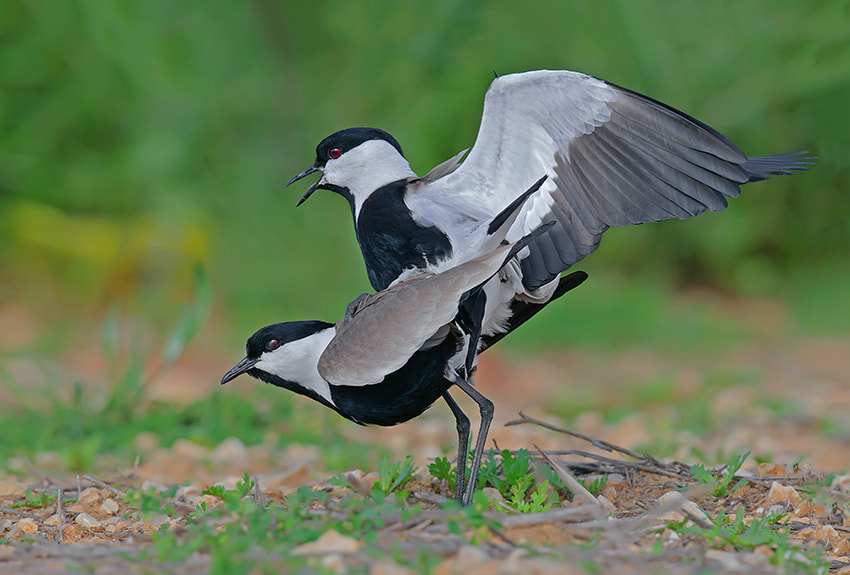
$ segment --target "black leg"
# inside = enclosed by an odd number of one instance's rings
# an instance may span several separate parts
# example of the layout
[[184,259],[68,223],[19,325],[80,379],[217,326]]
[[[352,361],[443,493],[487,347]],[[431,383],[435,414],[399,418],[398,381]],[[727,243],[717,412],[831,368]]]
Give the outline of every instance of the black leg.
[[466,463],[466,459],[469,445],[470,423],[469,419],[450,395],[447,390],[442,396],[448,405],[456,419],[456,425],[458,436],[458,452],[456,465],[457,469],[455,495],[456,500],[461,504],[464,491]]
[[494,412],[494,407],[493,403],[479,392],[471,385],[457,374],[453,372],[453,380],[455,384],[475,401],[479,405],[481,420],[478,436],[476,442],[473,460],[470,469],[468,485],[463,497],[462,506],[470,505],[476,485],[480,465],[483,454],[490,425],[492,421]]

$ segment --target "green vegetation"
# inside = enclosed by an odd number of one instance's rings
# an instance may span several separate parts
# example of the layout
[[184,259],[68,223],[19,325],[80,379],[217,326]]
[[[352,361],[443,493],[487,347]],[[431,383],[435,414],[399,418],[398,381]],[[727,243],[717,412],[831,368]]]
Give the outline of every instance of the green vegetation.
[[[225,369],[240,356],[247,334],[272,321],[340,317],[347,301],[369,289],[344,200],[320,192],[298,211],[293,205],[305,188],[283,189],[288,178],[310,164],[317,141],[338,128],[367,124],[392,131],[419,174],[473,143],[492,69],[501,74],[539,68],[580,70],[653,96],[710,123],[752,155],[807,149],[821,158],[810,172],[747,187],[723,214],[608,231],[599,251],[577,266],[591,273],[589,281],[498,346],[508,354],[573,348],[606,353],[635,344],[703,358],[719,347],[779,335],[847,333],[850,308],[848,267],[850,143],[846,102],[850,101],[850,19],[845,2],[778,0],[713,4],[617,1],[580,3],[545,0],[517,8],[517,3],[452,0],[423,4],[330,0],[320,3],[126,1],[39,2],[12,0],[0,3],[0,395],[0,475],[30,473],[24,458],[52,451],[66,472],[86,473],[133,463],[143,433],[166,449],[182,438],[210,448],[231,437],[279,450],[296,443],[318,446],[325,470],[378,469],[379,480],[369,495],[358,494],[330,505],[328,493],[303,489],[264,509],[253,500],[247,475],[234,489],[212,486],[203,492],[224,502],[219,509],[198,508],[173,531],[157,532],[151,558],[176,562],[199,550],[211,553],[217,574],[254,564],[260,571],[322,571],[312,558],[290,556],[293,549],[332,529],[347,537],[376,531],[391,516],[415,516],[423,511],[404,500],[404,490],[415,471],[412,458],[390,460],[388,447],[349,440],[349,423],[319,405],[266,385],[219,387],[212,377],[208,394],[184,405],[155,399],[149,389],[184,354]],[[712,408],[712,398],[743,382],[758,392],[766,382],[758,371],[713,367],[684,397],[674,375],[618,382],[613,388],[592,380],[565,391],[546,407],[567,420],[596,409],[607,424],[644,412],[649,439],[642,449],[660,458],[677,451],[680,430],[704,437],[720,431],[726,420]],[[494,487],[505,500],[499,511],[542,511],[557,506],[566,489],[546,465],[532,466],[528,452],[490,451],[484,460],[477,488]],[[778,515],[745,523],[739,514],[718,516],[711,528],[671,525],[676,532],[736,550],[769,545],[775,564],[820,569],[816,553],[793,547]],[[487,497],[479,491],[468,510],[446,503],[447,529],[475,543],[493,536]],[[704,463],[728,462],[722,475],[695,464],[691,471],[719,499],[738,488],[734,475],[746,456],[694,452]],[[139,512],[176,518],[172,489],[163,493],[130,490],[126,498]],[[363,553],[393,556],[419,573],[433,569],[433,553],[403,554],[366,537]],[[69,354],[99,347],[107,385],[77,375]],[[769,301],[782,317],[776,322],[740,313],[738,295]],[[428,471],[454,491],[456,472],[447,458],[437,458]],[[16,508],[46,511],[58,494],[30,492]],[[754,393],[773,414],[793,413],[799,406]],[[846,423],[825,419],[823,432],[845,433]],[[584,485],[594,494],[605,488],[605,477]],[[314,513],[325,504],[342,512]]]
[[771,564],[814,573],[825,573],[829,568],[829,563],[823,560],[821,551],[816,548],[809,550],[803,549],[789,539],[789,529],[783,522],[784,514],[771,514],[759,519],[745,520],[743,509],[738,509],[733,518],[721,512],[712,523],[711,527],[701,527],[690,525],[685,522],[668,524],[668,528],[679,533],[705,539],[711,547],[722,549],[728,547],[738,550],[753,550],[762,546],[768,546],[773,553],[770,557]]
[[[199,550],[212,556],[211,573],[249,572],[252,568],[270,572],[276,568],[296,569],[307,565],[315,567],[316,559],[302,555],[296,548],[315,541],[332,530],[355,541],[366,556],[392,556],[398,563],[414,568],[429,567],[421,572],[429,572],[434,559],[424,542],[420,552],[403,556],[385,540],[380,539],[380,530],[392,521],[409,521],[418,517],[422,511],[420,506],[407,504],[404,497],[387,497],[377,484],[369,498],[354,494],[333,502],[326,492],[301,488],[287,498],[284,505],[273,503],[264,509],[250,496],[254,485],[247,476],[232,490],[215,488],[208,493],[222,499],[223,505],[215,509],[198,508],[185,519],[185,528],[179,531],[163,529],[153,535],[155,545],[145,556],[160,562],[180,562]],[[441,518],[453,533],[471,533],[471,541],[489,538],[487,530],[496,525],[482,515],[487,502],[479,493],[473,505],[462,509],[454,502],[447,503]],[[154,511],[164,510],[176,518],[165,499],[152,494],[144,494],[145,506]],[[366,568],[355,560],[350,566],[351,572],[366,572]],[[392,467],[402,469],[406,462],[387,463]]]
[[[225,336],[236,346],[259,326],[276,320],[338,317],[348,300],[368,288],[344,201],[319,193],[304,208],[293,208],[301,190],[283,190],[285,181],[312,161],[313,145],[333,130],[354,125],[379,125],[397,136],[420,174],[474,142],[483,94],[493,74],[540,68],[578,69],[651,95],[714,125],[752,155],[808,149],[821,157],[815,171],[748,187],[723,214],[607,232],[602,249],[580,265],[591,273],[591,282],[508,340],[512,346],[610,345],[634,341],[692,342],[706,329],[684,329],[673,336],[669,317],[685,314],[723,339],[730,333],[709,309],[665,311],[674,288],[696,286],[794,301],[802,328],[843,330],[849,278],[842,270],[850,235],[846,221],[849,135],[843,127],[850,90],[849,17],[841,2],[727,2],[711,7],[654,1],[636,6],[627,0],[579,5],[548,0],[518,10],[513,3],[450,0],[423,6],[381,2],[359,5],[333,0],[311,7],[268,2],[183,4],[160,1],[107,4],[91,0],[59,5],[13,0],[0,9],[0,231],[0,301],[25,301],[45,317],[68,322],[90,317],[91,306],[114,302],[161,324],[178,315],[197,263],[207,266],[221,312],[232,327]],[[52,332],[40,332],[30,344],[45,350],[67,345]],[[844,313],[823,312],[821,290]]]
[[702,465],[698,464],[691,466],[690,471],[693,477],[700,483],[708,487],[712,496],[720,498],[726,498],[737,489],[746,484],[746,480],[739,480],[733,484],[736,472],[740,469],[750,452],[744,454],[735,456],[727,462],[722,471],[717,474],[713,473]]
[[402,489],[411,480],[416,472],[416,468],[414,464],[414,457],[409,454],[403,462],[393,462],[388,458],[381,458],[377,463],[377,469],[379,476],[379,480],[376,485],[380,489],[383,494],[388,495],[393,492]]

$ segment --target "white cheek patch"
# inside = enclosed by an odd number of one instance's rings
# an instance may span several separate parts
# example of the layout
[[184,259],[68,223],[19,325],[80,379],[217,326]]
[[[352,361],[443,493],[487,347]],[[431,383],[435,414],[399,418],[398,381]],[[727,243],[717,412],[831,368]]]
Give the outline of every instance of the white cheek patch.
[[382,140],[369,140],[346,152],[338,159],[328,161],[323,170],[325,182],[348,189],[354,200],[355,217],[358,215],[364,201],[375,190],[389,183],[405,178],[415,178],[416,174],[411,169],[408,163],[389,142]]
[[264,352],[260,357],[255,367],[314,391],[323,398],[332,403],[329,384],[319,375],[317,366],[319,357],[335,334],[335,327],[330,327],[315,334],[301,339],[286,343],[272,352]]

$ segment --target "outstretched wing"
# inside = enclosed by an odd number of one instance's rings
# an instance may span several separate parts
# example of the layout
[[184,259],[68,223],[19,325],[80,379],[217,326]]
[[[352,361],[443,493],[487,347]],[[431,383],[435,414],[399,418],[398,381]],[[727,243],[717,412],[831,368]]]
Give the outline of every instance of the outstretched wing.
[[623,226],[671,218],[689,218],[707,210],[718,211],[727,207],[726,197],[737,197],[741,184],[805,168],[807,158],[791,154],[750,159],[722,134],[692,117],[646,96],[577,72],[542,70],[498,77],[487,92],[478,137],[467,159],[454,171],[430,183],[427,191],[416,200],[433,203],[435,211],[453,210],[459,231],[465,217],[477,219],[494,215],[542,175],[551,176],[543,188],[555,193],[537,195],[529,202],[508,235],[509,242],[518,239],[552,218],[557,223],[534,243],[521,263],[526,289],[535,290],[596,249],[602,233],[611,226]]

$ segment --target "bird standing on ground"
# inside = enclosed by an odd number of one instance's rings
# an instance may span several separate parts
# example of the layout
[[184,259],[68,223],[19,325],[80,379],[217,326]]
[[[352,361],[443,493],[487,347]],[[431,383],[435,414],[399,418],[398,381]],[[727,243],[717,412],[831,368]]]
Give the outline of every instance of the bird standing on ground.
[[[344,318],[336,324],[319,321],[300,321],[275,324],[262,328],[250,337],[246,346],[246,356],[221,379],[223,385],[244,372],[261,380],[312,398],[356,423],[390,426],[415,418],[442,396],[456,417],[458,436],[458,466],[456,499],[465,505],[470,503],[493,412],[493,404],[468,382],[476,350],[480,351],[477,339],[481,327],[470,323],[469,309],[474,307],[483,285],[509,262],[530,241],[545,230],[545,225],[539,232],[512,245],[506,245],[438,274],[422,276],[389,288],[374,295],[362,295],[349,305]],[[466,457],[469,441],[470,421],[448,393],[454,384],[479,404],[481,424],[470,469],[468,487],[464,490]],[[587,274],[576,272],[561,279],[556,298],[584,281]],[[514,318],[529,318],[545,305],[526,304]],[[496,338],[482,343],[483,349],[496,342]]]
[[808,158],[795,154],[748,157],[718,131],[660,102],[608,82],[576,72],[543,70],[497,77],[487,92],[478,136],[467,158],[461,163],[466,150],[436,167],[421,179],[411,169],[398,142],[387,131],[371,128],[350,128],[332,134],[318,144],[314,163],[289,181],[287,186],[316,171],[323,173],[301,198],[299,205],[319,188],[342,194],[350,203],[357,238],[372,286],[379,290],[423,273],[439,272],[487,252],[491,247],[483,240],[485,225],[502,207],[517,198],[517,193],[542,176],[548,176],[542,191],[526,204],[505,237],[511,242],[527,235],[549,220],[556,222],[483,288],[482,331],[486,338],[506,331],[518,302],[546,303],[557,288],[557,276],[595,250],[607,228],[698,215],[706,210],[719,211],[727,206],[726,198],[739,196],[740,185],[806,168]]

